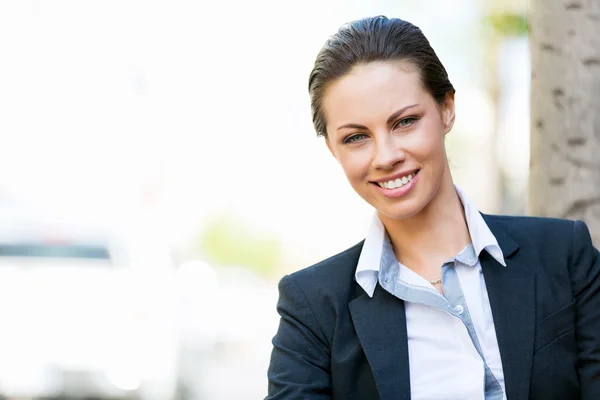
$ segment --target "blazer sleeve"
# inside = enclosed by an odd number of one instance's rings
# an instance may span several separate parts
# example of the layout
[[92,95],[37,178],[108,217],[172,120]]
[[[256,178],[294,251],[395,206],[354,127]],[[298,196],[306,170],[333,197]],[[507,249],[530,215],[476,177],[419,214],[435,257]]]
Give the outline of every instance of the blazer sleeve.
[[589,231],[584,222],[576,221],[573,228],[573,251],[570,269],[571,280],[576,307],[576,334],[578,358],[578,371],[580,383],[582,400],[595,400],[600,399],[600,258],[598,250],[593,247]]
[[306,297],[292,276],[286,276],[279,282],[279,297],[277,308],[280,318],[279,328],[272,342],[273,348],[268,373],[268,394],[266,398],[270,400],[281,399],[291,400],[298,399],[320,400],[331,399],[330,357],[329,346],[326,339]]

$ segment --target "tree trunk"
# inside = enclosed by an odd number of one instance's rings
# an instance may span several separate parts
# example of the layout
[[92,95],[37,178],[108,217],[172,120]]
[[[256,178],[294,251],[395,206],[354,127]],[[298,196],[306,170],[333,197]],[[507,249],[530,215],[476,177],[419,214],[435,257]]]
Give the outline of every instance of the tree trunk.
[[600,247],[600,9],[600,0],[531,0],[530,37],[532,74],[531,97],[531,157],[529,185],[529,208],[532,215],[584,220],[589,226],[594,244]]

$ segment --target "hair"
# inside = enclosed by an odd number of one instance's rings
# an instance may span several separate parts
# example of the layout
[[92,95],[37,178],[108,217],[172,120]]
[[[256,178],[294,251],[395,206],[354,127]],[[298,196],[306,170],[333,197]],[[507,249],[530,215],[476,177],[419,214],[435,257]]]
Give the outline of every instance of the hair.
[[420,29],[409,22],[396,18],[389,19],[384,16],[378,16],[361,19],[345,24],[334,35],[329,38],[318,54],[309,78],[309,90],[313,123],[318,136],[327,137],[326,122],[322,107],[323,96],[329,84],[347,74],[356,65],[380,61],[404,61],[415,67],[424,87],[439,105],[443,104],[448,93],[454,94],[455,90],[448,77],[447,72],[426,38]]

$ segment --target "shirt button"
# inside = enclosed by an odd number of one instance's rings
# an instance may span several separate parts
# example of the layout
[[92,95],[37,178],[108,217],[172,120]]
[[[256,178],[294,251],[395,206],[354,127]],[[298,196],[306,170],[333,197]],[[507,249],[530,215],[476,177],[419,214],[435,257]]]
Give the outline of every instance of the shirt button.
[[464,311],[464,309],[462,305],[458,305],[454,307],[454,311],[459,315],[462,315]]

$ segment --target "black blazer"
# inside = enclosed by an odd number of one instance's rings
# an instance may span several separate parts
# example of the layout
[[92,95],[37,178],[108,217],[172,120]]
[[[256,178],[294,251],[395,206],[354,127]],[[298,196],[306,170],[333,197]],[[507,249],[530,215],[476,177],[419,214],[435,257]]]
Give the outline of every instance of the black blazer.
[[[507,399],[569,400],[573,399],[600,400],[600,259],[598,251],[592,245],[588,228],[583,222],[527,217],[483,216],[497,239],[505,257],[507,267],[501,267],[485,250],[480,256],[502,360]],[[355,281],[354,276],[363,242],[318,264],[284,277],[279,284],[280,297],[276,308],[281,316],[279,328],[273,340],[273,348],[268,374],[268,399],[409,400],[410,396],[409,364],[404,302],[377,286],[373,298],[369,297]]]

